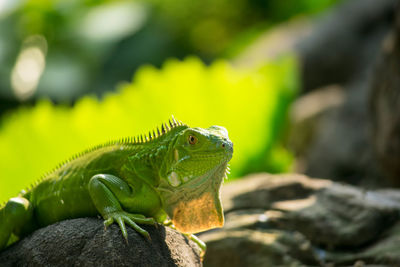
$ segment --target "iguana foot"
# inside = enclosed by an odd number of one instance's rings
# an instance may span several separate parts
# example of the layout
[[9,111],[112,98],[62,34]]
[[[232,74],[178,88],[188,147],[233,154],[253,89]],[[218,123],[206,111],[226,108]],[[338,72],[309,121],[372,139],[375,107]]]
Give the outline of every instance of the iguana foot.
[[10,243],[10,239],[15,234],[19,235],[24,227],[26,228],[33,225],[33,207],[31,203],[28,199],[19,196],[19,197],[12,198],[8,201],[6,205],[0,209],[0,251],[4,248]]
[[140,234],[146,238],[146,239],[151,240],[151,238],[148,232],[136,224],[136,223],[145,224],[150,224],[155,225],[156,223],[154,219],[152,218],[145,218],[145,216],[137,214],[132,214],[122,211],[116,211],[118,212],[113,212],[107,215],[105,219],[104,224],[105,228],[115,222],[118,224],[122,232],[123,236],[127,243],[128,243],[128,237],[126,228],[125,223],[126,223],[130,226]]

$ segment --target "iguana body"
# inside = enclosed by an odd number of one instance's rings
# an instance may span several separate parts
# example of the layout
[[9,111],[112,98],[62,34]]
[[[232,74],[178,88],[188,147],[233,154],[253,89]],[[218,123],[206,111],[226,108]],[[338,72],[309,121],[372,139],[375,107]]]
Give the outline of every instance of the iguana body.
[[0,210],[0,250],[6,247],[12,234],[20,238],[38,228],[66,219],[102,215],[107,226],[115,222],[120,226],[123,236],[127,238],[125,223],[146,237],[149,237],[148,233],[135,223],[163,223],[169,216],[178,231],[189,234],[223,225],[223,215],[219,195],[219,189],[227,170],[227,163],[231,159],[233,150],[226,131],[223,127],[215,126],[206,129],[189,127],[173,119],[168,128],[167,123],[148,137],[122,140],[96,147],[81,154],[63,164],[47,175],[33,187],[8,201]]

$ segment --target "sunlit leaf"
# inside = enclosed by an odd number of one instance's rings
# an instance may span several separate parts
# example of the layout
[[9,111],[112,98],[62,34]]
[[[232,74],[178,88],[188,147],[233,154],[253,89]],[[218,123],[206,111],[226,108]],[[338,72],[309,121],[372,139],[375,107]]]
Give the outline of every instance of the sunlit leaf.
[[78,101],[73,108],[54,105],[45,99],[32,108],[21,108],[1,120],[0,135],[0,200],[6,200],[50,170],[60,162],[89,147],[112,139],[146,133],[169,119],[172,115],[191,126],[206,127],[213,125],[220,125],[227,128],[231,139],[234,143],[234,156],[231,162],[232,176],[236,176],[261,167],[265,170],[281,171],[288,167],[290,160],[282,149],[276,149],[276,144],[285,119],[287,107],[296,92],[297,83],[296,66],[293,58],[286,58],[255,69],[235,69],[226,62],[219,61],[207,66],[195,58],[189,58],[183,61],[168,60],[160,70],[149,66],[142,67],[135,76],[132,83],[120,85],[116,93],[109,93],[100,100],[92,96],[87,96]]

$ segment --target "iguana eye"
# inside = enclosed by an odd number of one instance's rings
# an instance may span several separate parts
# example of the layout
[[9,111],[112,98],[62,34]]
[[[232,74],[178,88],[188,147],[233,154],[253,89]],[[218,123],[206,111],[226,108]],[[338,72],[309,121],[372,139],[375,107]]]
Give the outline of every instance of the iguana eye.
[[198,140],[195,136],[191,135],[189,137],[188,135],[188,140],[189,144],[194,145],[198,142]]

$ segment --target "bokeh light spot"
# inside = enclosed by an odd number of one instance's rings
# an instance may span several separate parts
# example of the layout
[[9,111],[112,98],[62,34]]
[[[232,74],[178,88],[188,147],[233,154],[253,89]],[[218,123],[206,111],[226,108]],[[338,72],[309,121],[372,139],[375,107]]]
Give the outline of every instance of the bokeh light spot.
[[34,94],[36,90],[41,76],[44,70],[45,66],[45,59],[47,48],[47,44],[46,39],[42,36],[38,35],[34,35],[27,38],[24,42],[20,52],[18,56],[14,67],[11,74],[11,83],[13,91],[16,97],[21,100],[25,100]]

